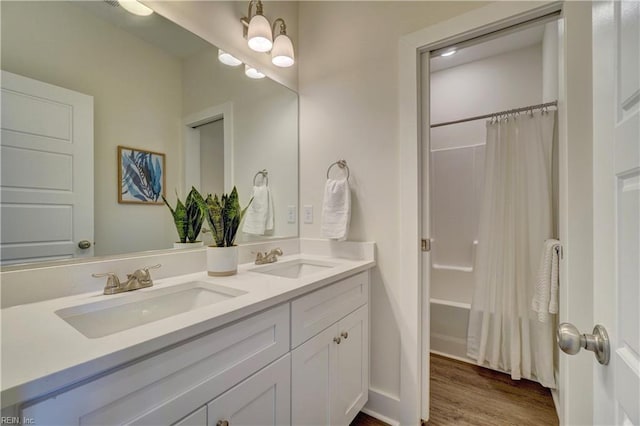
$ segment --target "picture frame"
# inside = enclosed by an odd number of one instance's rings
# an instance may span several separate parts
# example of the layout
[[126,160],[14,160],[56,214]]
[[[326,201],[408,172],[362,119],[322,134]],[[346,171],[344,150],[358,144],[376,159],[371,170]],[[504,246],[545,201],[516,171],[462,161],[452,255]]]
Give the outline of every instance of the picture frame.
[[136,204],[163,205],[162,197],[166,195],[166,165],[165,154],[152,151],[124,146],[118,146],[117,152],[118,170],[118,204]]

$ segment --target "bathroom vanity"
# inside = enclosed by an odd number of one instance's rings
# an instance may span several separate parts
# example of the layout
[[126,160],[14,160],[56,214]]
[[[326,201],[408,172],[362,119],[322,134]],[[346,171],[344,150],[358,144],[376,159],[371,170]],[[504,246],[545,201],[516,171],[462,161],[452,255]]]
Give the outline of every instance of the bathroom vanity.
[[92,424],[97,425],[136,424],[213,425],[246,424],[349,424],[367,401],[369,351],[368,326],[369,270],[375,263],[373,259],[357,260],[299,254],[281,258],[277,263],[263,266],[240,265],[237,276],[211,279],[203,272],[156,280],[154,287],[106,297],[100,293],[86,293],[2,309],[3,326],[2,391],[3,415],[16,416],[42,424]]

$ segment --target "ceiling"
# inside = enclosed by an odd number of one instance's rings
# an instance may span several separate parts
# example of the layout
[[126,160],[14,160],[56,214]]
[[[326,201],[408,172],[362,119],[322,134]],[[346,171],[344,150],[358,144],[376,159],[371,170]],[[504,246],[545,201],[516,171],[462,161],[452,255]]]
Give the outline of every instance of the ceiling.
[[543,39],[545,24],[541,24],[528,28],[519,31],[506,34],[506,35],[468,46],[456,51],[454,55],[446,57],[436,56],[431,58],[430,65],[431,72],[435,72],[485,58],[524,48],[541,43]]

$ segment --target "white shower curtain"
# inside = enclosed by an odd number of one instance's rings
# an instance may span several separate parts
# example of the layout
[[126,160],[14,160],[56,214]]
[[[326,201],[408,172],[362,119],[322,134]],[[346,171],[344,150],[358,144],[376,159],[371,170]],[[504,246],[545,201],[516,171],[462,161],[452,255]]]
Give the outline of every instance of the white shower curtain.
[[467,346],[468,355],[476,360],[480,365],[488,363],[490,367],[510,372],[513,379],[526,378],[536,380],[546,387],[555,388],[553,363],[554,349],[553,322],[540,323],[530,307],[534,291],[541,251],[545,240],[553,237],[552,184],[552,149],[555,112],[537,112],[532,115],[527,113],[487,123],[487,137],[485,159],[485,182],[479,220],[478,245],[474,269],[474,292],[470,315]]

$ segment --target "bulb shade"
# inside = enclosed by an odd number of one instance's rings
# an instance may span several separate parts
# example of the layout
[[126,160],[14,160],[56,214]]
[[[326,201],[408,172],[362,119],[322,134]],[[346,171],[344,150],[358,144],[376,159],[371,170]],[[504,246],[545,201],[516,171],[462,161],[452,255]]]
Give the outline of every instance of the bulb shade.
[[118,2],[124,9],[133,14],[140,16],[147,16],[152,14],[153,10],[136,0],[119,0]]
[[257,69],[245,64],[245,73],[247,77],[254,79],[260,79],[265,77],[265,75],[258,70]]
[[248,41],[248,46],[253,50],[259,52],[266,52],[270,51],[273,45],[271,27],[267,19],[262,15],[255,15],[251,20],[249,25],[247,37]]
[[218,58],[220,62],[226,65],[234,67],[242,64],[242,62],[238,59],[226,52],[221,49],[219,49],[218,54]]
[[295,61],[294,56],[294,51],[291,39],[285,34],[279,34],[276,38],[273,44],[273,48],[271,52],[272,56],[272,63],[279,67],[289,67],[293,65]]

